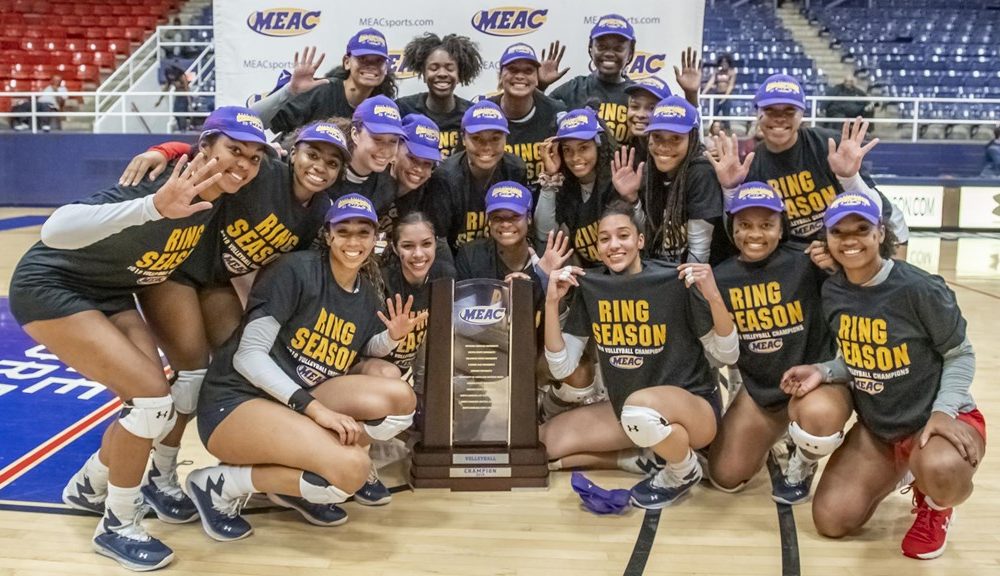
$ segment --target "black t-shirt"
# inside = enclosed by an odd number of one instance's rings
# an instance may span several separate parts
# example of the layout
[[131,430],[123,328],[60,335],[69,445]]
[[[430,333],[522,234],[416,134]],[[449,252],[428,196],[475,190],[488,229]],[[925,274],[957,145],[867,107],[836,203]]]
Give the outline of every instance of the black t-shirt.
[[628,103],[628,95],[624,90],[635,83],[628,79],[615,83],[608,83],[601,81],[595,73],[584,76],[577,76],[557,88],[551,93],[551,97],[564,103],[567,109],[571,110],[586,107],[589,100],[597,100],[600,104],[597,115],[602,120],[618,142],[624,141],[628,133],[626,122]]
[[527,185],[524,162],[514,155],[505,152],[489,180],[483,185],[476,185],[470,170],[466,151],[460,151],[451,156],[436,168],[427,184],[424,209],[432,219],[438,235],[447,239],[449,245],[454,252],[460,246],[473,240],[486,237],[487,223],[485,212],[485,192],[495,183],[508,180]]
[[[745,181],[765,181],[783,197],[791,227],[791,237],[803,241],[815,240],[823,226],[823,216],[829,205],[843,190],[828,162],[828,137],[839,143],[841,134],[828,129],[800,127],[796,144],[789,149],[777,154],[769,152],[762,141],[754,148],[755,156]],[[863,168],[860,174],[870,186],[874,187],[874,183]],[[892,212],[889,203],[883,199],[883,213]]]
[[347,99],[343,80],[335,78],[329,78],[329,82],[292,98],[281,107],[271,121],[270,129],[275,132],[289,132],[316,120],[323,120],[333,117],[353,118],[354,108]]
[[[543,163],[539,148],[546,139],[555,135],[557,131],[557,114],[566,110],[562,102],[549,97],[536,90],[534,97],[534,109],[529,118],[520,120],[508,118],[508,124],[510,133],[507,137],[505,151],[519,157],[525,163],[528,181],[533,182],[543,170]],[[497,95],[488,99],[500,105],[502,95]]]
[[240,328],[216,353],[206,375],[206,386],[236,389],[264,397],[266,393],[249,382],[233,368],[233,358],[239,346],[245,326],[256,319],[271,316],[281,327],[269,355],[289,378],[306,390],[345,373],[358,361],[368,341],[386,328],[374,312],[382,308],[380,300],[370,283],[359,280],[357,292],[344,291],[334,279],[327,251],[305,250],[284,257],[261,271],[250,293],[245,316]]
[[[598,227],[601,213],[608,202],[619,196],[608,178],[595,181],[594,189],[585,202],[581,190],[570,191],[564,183],[563,189],[557,193],[556,204],[556,219],[558,223],[567,227],[569,231],[573,248],[584,266],[592,266],[601,263],[597,247]],[[575,193],[575,199],[568,196]]]
[[674,266],[654,261],[644,261],[642,271],[633,275],[612,274],[606,267],[594,268],[581,277],[570,308],[564,331],[574,336],[593,339],[597,347],[599,367],[616,415],[620,414],[625,401],[633,392],[650,387],[664,385],[678,386],[702,397],[709,397],[715,389],[707,359],[699,337],[711,331],[714,326],[709,306],[696,290],[687,289]]
[[[52,274],[62,284],[81,294],[97,299],[112,298],[129,295],[146,286],[162,283],[189,257],[205,233],[208,224],[220,206],[233,198],[225,196],[213,203],[213,207],[179,219],[163,218],[136,226],[130,226],[117,233],[82,248],[70,250],[51,248],[39,241],[25,253],[18,266],[19,272],[24,273],[30,266],[31,274]],[[173,161],[153,182],[145,179],[135,186],[114,185],[74,204],[95,205],[112,204],[134,200],[154,194],[170,179],[174,165]]]
[[[431,267],[424,282],[416,286],[409,283],[404,276],[398,258],[392,257],[381,268],[387,298],[393,298],[396,293],[400,295],[404,303],[410,295],[414,298],[410,314],[414,316],[428,309],[430,304],[430,283],[440,278],[455,277],[455,267],[450,261],[450,251],[444,249],[448,256],[448,260],[437,258]],[[404,372],[411,367],[426,336],[427,322],[424,321],[402,340],[392,352],[383,359],[395,364]]]
[[461,138],[461,120],[466,110],[472,106],[471,102],[455,95],[456,107],[452,111],[442,114],[434,113],[426,107],[427,92],[402,97],[396,100],[402,117],[412,113],[422,114],[428,117],[437,124],[439,131],[439,147],[443,159],[453,154],[456,149],[460,149],[462,145]]
[[498,253],[496,242],[491,238],[481,238],[460,247],[455,258],[456,277],[459,281],[468,279],[483,278],[503,280],[510,274],[514,272],[521,272],[529,276],[532,282],[534,304],[536,312],[540,311],[544,302],[544,289],[530,258],[524,267],[516,270],[508,268]]
[[292,168],[284,162],[268,158],[262,162],[258,176],[242,190],[224,203],[207,228],[205,237],[178,272],[178,277],[198,286],[213,286],[226,285],[231,278],[247,274],[268,264],[282,254],[308,248],[323,225],[326,212],[331,204],[327,193],[318,193],[304,206],[294,197]]
[[864,287],[851,284],[841,272],[825,282],[822,292],[824,312],[831,330],[837,338],[841,353],[853,377],[851,393],[859,420],[880,439],[889,442],[907,437],[925,426],[940,387],[944,353],[961,344],[966,338],[966,322],[951,291],[940,276],[930,274],[905,262],[896,260],[886,280],[876,286]]
[[400,218],[410,213],[422,210],[424,206],[427,183],[418,188],[410,191],[400,197],[394,197],[382,208],[376,210],[379,217],[378,229],[380,233],[384,233],[387,238],[391,238],[395,224]]
[[693,158],[688,167],[684,188],[681,192],[685,200],[686,217],[683,224],[682,244],[674,245],[663,229],[666,204],[666,190],[670,190],[671,178],[655,169],[652,158],[647,159],[646,170],[650,173],[643,181],[650,185],[655,177],[663,178],[663,186],[651,186],[654,190],[645,189],[641,191],[643,207],[647,217],[647,249],[653,257],[676,262],[684,262],[688,252],[687,236],[687,220],[705,220],[714,226],[712,242],[710,249],[710,263],[720,262],[733,253],[726,246],[731,244],[725,233],[723,225],[723,193],[714,170],[709,161],[702,157]]
[[731,257],[713,270],[716,282],[739,333],[740,353],[738,364],[747,391],[758,405],[765,408],[784,406],[790,398],[778,387],[784,372],[792,366],[817,363],[830,359],[834,354],[834,342],[823,314],[820,289],[828,275],[813,265],[809,257],[798,247],[782,244],[765,260],[757,262],[743,262],[737,257]]
[[390,173],[389,168],[381,172],[372,172],[361,182],[352,182],[346,178],[342,179],[329,189],[330,198],[334,201],[348,194],[360,194],[371,201],[376,212],[380,216],[384,214],[391,204],[395,201],[398,188],[397,182]]

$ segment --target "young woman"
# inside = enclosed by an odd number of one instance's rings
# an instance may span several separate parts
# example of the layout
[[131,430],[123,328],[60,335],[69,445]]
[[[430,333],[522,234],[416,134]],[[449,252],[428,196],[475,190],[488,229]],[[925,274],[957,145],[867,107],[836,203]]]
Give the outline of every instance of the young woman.
[[461,245],[486,236],[487,224],[485,212],[485,197],[489,188],[500,181],[513,181],[522,185],[526,184],[525,165],[520,158],[504,151],[509,130],[507,121],[498,105],[486,99],[475,104],[465,112],[462,123],[463,150],[450,156],[433,173],[427,185],[427,199],[426,210],[433,220],[437,233],[446,239],[453,252]]
[[[589,339],[594,339],[602,377],[611,401],[583,406],[561,414],[541,426],[540,435],[551,460],[564,467],[616,465],[618,451],[635,447],[650,448],[667,463],[664,468],[632,488],[632,503],[645,508],[660,508],[678,501],[704,474],[692,450],[706,446],[714,439],[721,410],[718,390],[709,367],[709,357],[721,364],[734,364],[739,354],[737,333],[713,278],[711,268],[705,264],[685,264],[675,267],[639,258],[645,239],[634,216],[633,207],[619,200],[610,204],[599,222],[599,252],[604,266],[584,273],[580,268],[567,267],[550,274],[545,304],[545,353],[553,376],[566,377],[575,367]],[[577,288],[564,329],[560,326],[559,302],[573,285]]]
[[[737,78],[737,72],[733,65],[733,60],[731,55],[724,53],[718,56],[715,65],[715,69],[708,82],[705,87],[705,94],[714,94],[727,96],[731,94],[735,86]],[[720,98],[715,101],[714,111],[716,116],[728,116],[731,105],[731,101],[725,98]]]
[[804,427],[805,437],[791,436],[802,449],[824,448],[833,453],[816,490],[812,508],[815,527],[823,536],[842,538],[861,528],[909,470],[916,479],[911,485],[916,519],[901,543],[904,556],[927,560],[943,554],[955,507],[967,499],[973,490],[972,478],[985,450],[985,422],[970,393],[975,367],[975,354],[966,335],[966,322],[952,292],[941,277],[927,273],[901,260],[892,260],[893,240],[878,206],[869,196],[848,192],[832,200],[824,215],[828,253],[841,270],[825,283],[822,294],[824,310],[829,327],[837,336],[841,356],[827,363],[793,367],[784,376],[781,389],[794,397],[800,411],[849,415],[852,405],[859,419],[845,438]]
[[242,499],[254,492],[267,492],[275,503],[298,510],[310,523],[327,527],[345,522],[346,514],[336,506],[365,484],[371,467],[366,448],[371,439],[389,440],[412,423],[415,400],[412,389],[403,380],[361,375],[346,375],[361,356],[384,357],[424,319],[427,314],[410,315],[412,299],[386,300],[387,315],[373,287],[358,276],[374,248],[377,219],[371,201],[359,195],[348,195],[336,200],[327,215],[326,236],[328,251],[308,250],[289,255],[262,271],[251,292],[246,315],[239,331],[218,351],[211,364],[200,396],[198,426],[203,443],[223,464],[193,471],[185,482],[209,536],[223,542],[249,536],[253,529],[239,514]]
[[557,134],[540,148],[544,169],[539,179],[541,191],[535,213],[536,233],[538,242],[544,242],[550,232],[565,227],[575,254],[582,266],[592,266],[600,262],[597,246],[597,227],[599,218],[607,203],[618,196],[611,182],[611,165],[617,145],[601,126],[593,110],[585,108],[568,112],[559,122]]
[[459,84],[467,86],[477,78],[483,66],[482,58],[475,43],[469,37],[449,34],[441,38],[432,33],[426,33],[407,44],[403,53],[403,63],[425,80],[428,91],[399,98],[396,102],[404,116],[414,113],[425,115],[435,122],[440,130],[440,149],[443,157],[449,157],[460,144],[461,122],[464,113],[473,103],[457,96],[453,93]]
[[387,237],[394,237],[393,227],[399,219],[409,213],[420,210],[424,206],[426,186],[435,168],[442,159],[442,155],[438,145],[440,138],[438,127],[430,118],[420,114],[409,114],[402,119],[402,127],[404,132],[403,145],[398,146],[395,159],[390,167],[389,173],[396,184],[395,196],[379,213],[380,218],[379,231]]
[[289,132],[313,121],[333,117],[351,118],[358,104],[373,96],[380,95],[393,99],[396,94],[396,81],[388,65],[389,54],[384,34],[373,28],[366,28],[357,32],[348,42],[341,65],[328,72],[325,78],[315,79],[315,75],[326,54],[315,59],[316,48],[306,48],[300,60],[296,52],[292,77],[288,84],[252,105],[253,109],[259,112],[267,128],[275,132]]
[[69,506],[103,514],[92,540],[95,550],[132,570],[150,570],[166,566],[173,558],[172,549],[146,533],[140,522],[148,510],[142,503],[140,485],[152,443],[171,431],[176,417],[173,395],[166,380],[153,337],[135,307],[133,294],[166,280],[193,251],[223,196],[235,193],[255,177],[267,146],[260,121],[248,108],[222,107],[210,114],[198,145],[198,156],[189,165],[184,157],[166,174],[132,187],[116,186],[55,211],[42,228],[42,239],[23,256],[13,274],[10,291],[10,309],[24,331],[74,369],[109,388],[121,398],[124,407],[118,419],[106,430],[100,451],[92,456],[66,487],[63,497]]
[[[637,158],[645,158],[647,151],[647,140],[645,132],[657,103],[673,94],[666,82],[656,76],[650,76],[636,81],[625,89],[628,98],[626,122],[627,132],[622,142],[637,149]],[[682,89],[686,100],[697,108],[699,104],[698,96],[701,77],[701,64],[697,59],[697,52],[689,46],[681,55],[681,67],[674,66],[675,80]]]
[[[709,475],[713,484],[724,491],[737,491],[761,469],[770,448],[787,430],[792,437],[802,436],[802,429],[838,432],[848,413],[832,412],[828,414],[796,412],[779,385],[786,368],[800,364],[817,362],[833,356],[833,339],[823,317],[819,291],[828,274],[815,266],[800,245],[787,244],[787,222],[781,197],[766,183],[752,182],[741,185],[728,206],[733,239],[739,253],[713,269],[717,285],[738,329],[740,341],[739,369],[743,385],[726,412],[717,436],[709,451]],[[773,499],[784,504],[796,504],[808,498],[817,455],[796,449],[791,455],[784,480],[774,485]]]
[[731,254],[731,245],[722,228],[723,194],[712,165],[704,156],[699,137],[699,114],[693,106],[680,97],[670,96],[658,103],[646,128],[649,149],[646,161],[634,166],[634,150],[621,148],[616,155],[614,165],[615,187],[623,197],[634,203],[641,200],[651,240],[647,249],[653,257],[679,262],[718,263]]
[[352,155],[343,179],[330,189],[330,196],[334,200],[348,194],[359,194],[372,201],[378,214],[382,214],[395,199],[397,194],[397,182],[388,169],[397,156],[400,142],[405,135],[400,114],[395,102],[387,97],[379,95],[371,97],[359,104],[352,116],[350,137],[353,145]]

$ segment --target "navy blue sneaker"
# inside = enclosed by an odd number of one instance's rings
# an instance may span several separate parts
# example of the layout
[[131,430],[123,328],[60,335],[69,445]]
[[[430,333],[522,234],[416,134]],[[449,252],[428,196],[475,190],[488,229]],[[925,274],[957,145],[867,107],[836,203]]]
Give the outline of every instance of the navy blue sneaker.
[[108,510],[98,525],[93,538],[93,546],[96,552],[113,559],[125,568],[135,571],[149,571],[161,568],[173,561],[174,551],[159,540],[150,536],[140,524],[148,509],[144,506],[138,506],[134,518],[126,523],[117,518],[112,511]]
[[693,471],[683,478],[676,477],[668,466],[634,486],[631,490],[631,502],[638,507],[648,509],[659,509],[674,504],[685,496],[691,488],[701,481],[703,473],[700,465],[696,465]]
[[246,500],[242,498],[226,498],[222,495],[225,479],[217,467],[194,470],[188,476],[186,483],[187,491],[197,509],[205,532],[213,539],[224,542],[237,540],[250,536],[253,532],[253,527],[239,514]]
[[105,513],[105,502],[107,495],[107,485],[97,489],[92,485],[91,479],[85,473],[85,468],[81,468],[70,480],[64,488],[62,495],[63,502],[74,509],[101,515]]
[[268,498],[277,505],[286,508],[294,509],[302,515],[306,521],[314,525],[326,527],[338,526],[345,523],[348,519],[347,513],[335,504],[318,504],[307,501],[303,498],[273,493],[268,493]]
[[772,499],[780,504],[793,505],[809,501],[811,497],[811,485],[818,467],[818,463],[803,458],[800,450],[794,449],[790,454],[785,472],[782,478],[772,484]]
[[169,477],[164,478],[153,462],[146,477],[146,481],[140,489],[145,501],[152,509],[160,520],[166,523],[179,524],[191,522],[198,519],[198,511],[191,499],[184,493],[179,484],[175,470]]
[[381,481],[378,476],[376,467],[373,462],[370,472],[369,477],[365,484],[354,494],[354,499],[357,503],[368,506],[379,506],[388,504],[392,498],[392,494],[388,489]]

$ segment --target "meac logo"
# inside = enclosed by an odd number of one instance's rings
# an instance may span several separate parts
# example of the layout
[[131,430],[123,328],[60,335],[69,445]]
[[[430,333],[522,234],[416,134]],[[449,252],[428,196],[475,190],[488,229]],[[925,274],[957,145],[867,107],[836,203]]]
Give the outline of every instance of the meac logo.
[[502,119],[503,117],[502,113],[498,110],[494,108],[489,107],[477,108],[479,109],[474,110],[472,116],[475,118],[483,118]]
[[397,120],[401,119],[397,107],[381,104],[376,104],[373,109],[373,114],[379,116]]
[[560,128],[568,130],[587,124],[589,120],[588,116],[584,114],[580,114],[572,117],[564,118],[560,124]]
[[389,67],[397,80],[403,80],[413,78],[417,76],[416,71],[410,68],[408,64],[403,61],[403,50],[391,50],[389,53]]
[[495,198],[522,198],[523,192],[518,188],[511,186],[495,187],[490,193],[490,195]]
[[547,9],[536,9],[528,7],[504,6],[476,12],[471,19],[471,24],[476,30],[485,34],[496,36],[515,36],[529,34],[540,28],[547,20]]
[[776,197],[775,193],[772,189],[760,187],[752,187],[741,189],[738,194],[738,199],[767,199]]
[[487,325],[496,323],[504,319],[506,311],[505,308],[490,306],[473,306],[462,309],[460,313],[460,318],[465,322],[476,325]]
[[347,208],[347,207],[374,212],[374,210],[371,203],[365,200],[357,198],[344,198],[338,201],[337,206],[338,209]]
[[310,32],[318,26],[320,22],[321,11],[311,11],[306,9],[285,7],[253,12],[248,16],[247,23],[248,27],[256,33],[273,37],[285,37],[302,35]]
[[666,105],[664,106],[657,106],[654,110],[654,116],[658,117],[673,118],[684,118],[686,115],[686,111],[684,107],[673,105]]
[[257,116],[245,113],[238,113],[236,117],[236,121],[241,124],[248,125],[260,131],[264,131],[264,127],[261,120]]
[[765,92],[776,92],[798,94],[802,91],[796,83],[788,81],[774,81],[768,83],[765,87]]
[[638,80],[658,74],[664,68],[666,59],[666,54],[655,54],[642,51],[636,51],[631,62],[626,66],[626,75],[633,80]]
[[748,347],[751,352],[758,353],[772,353],[781,350],[783,346],[783,340],[779,338],[773,338],[771,339],[767,339],[752,341]]
[[643,357],[639,356],[625,355],[617,355],[609,358],[609,364],[615,368],[631,370],[640,368],[643,365],[644,361]]

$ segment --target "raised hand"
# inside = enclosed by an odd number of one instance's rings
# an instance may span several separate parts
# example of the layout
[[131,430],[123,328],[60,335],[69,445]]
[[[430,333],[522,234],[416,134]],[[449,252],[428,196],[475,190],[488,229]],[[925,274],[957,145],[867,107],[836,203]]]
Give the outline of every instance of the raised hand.
[[566,295],[572,286],[580,286],[577,277],[585,275],[584,269],[574,266],[567,266],[561,269],[553,271],[549,276],[549,280],[546,292],[546,297],[547,301],[557,303]]
[[732,189],[741,185],[745,180],[749,172],[755,153],[751,151],[741,163],[739,156],[739,143],[736,134],[727,136],[724,131],[714,137],[715,146],[712,153],[706,151],[705,155],[713,165],[720,185],[726,189]]
[[154,180],[166,167],[168,163],[166,156],[160,151],[150,150],[133,157],[122,174],[118,182],[122,186],[134,186],[139,184],[148,171],[150,180]]
[[701,293],[706,299],[710,299],[714,296],[720,296],[711,266],[703,263],[685,263],[678,266],[678,274],[679,278],[684,280],[687,288],[697,286]]
[[549,44],[548,53],[544,48],[541,57],[541,64],[538,71],[539,90],[545,90],[549,86],[558,81],[569,71],[570,67],[559,69],[565,50],[565,46],[560,46],[560,42],[557,40]]
[[810,258],[814,265],[821,269],[833,273],[839,270],[839,266],[833,258],[829,251],[825,242],[817,240],[813,240],[810,244],[804,251]]
[[550,176],[554,176],[559,172],[561,165],[561,158],[558,152],[558,143],[552,136],[546,139],[539,147],[539,154],[543,163],[543,169],[545,173]]
[[413,303],[413,298],[411,294],[404,303],[401,296],[397,293],[394,298],[385,299],[388,316],[381,311],[377,311],[377,315],[386,327],[390,338],[397,341],[402,339],[428,318],[428,310],[423,311],[418,314],[411,315],[411,310]]
[[867,144],[863,143],[869,127],[869,122],[860,116],[851,121],[845,122],[842,129],[842,136],[838,147],[833,138],[828,138],[828,162],[831,169],[836,175],[842,178],[851,178],[859,172],[863,158],[879,141],[878,137],[873,139]]
[[177,219],[187,217],[198,212],[212,208],[212,204],[207,201],[201,201],[191,204],[193,199],[212,186],[222,177],[221,173],[213,174],[217,163],[217,159],[207,160],[205,153],[199,153],[189,164],[187,155],[182,156],[175,165],[170,178],[153,196],[153,204],[157,211],[164,217],[170,219]]
[[612,162],[612,184],[622,198],[631,203],[635,204],[639,200],[638,195],[646,162],[640,162],[637,167],[633,167],[635,156],[635,147],[622,146],[615,152]]
[[702,63],[697,57],[697,52],[693,48],[689,46],[681,54],[681,67],[674,66],[675,78],[678,84],[686,94],[697,94],[700,88],[702,75]]
[[550,275],[552,271],[562,267],[572,254],[573,250],[570,245],[569,236],[561,230],[557,232],[549,231],[544,255],[539,259],[538,266],[546,275]]
[[292,77],[289,82],[289,89],[292,95],[297,95],[311,90],[323,84],[329,83],[326,78],[314,78],[325,57],[325,53],[321,53],[316,60],[316,53],[317,49],[314,45],[313,47],[307,47],[303,50],[301,58],[297,51],[294,56]]
[[800,365],[790,368],[785,372],[779,385],[782,391],[791,396],[797,397],[801,398],[822,384],[823,378],[819,369],[814,365]]

